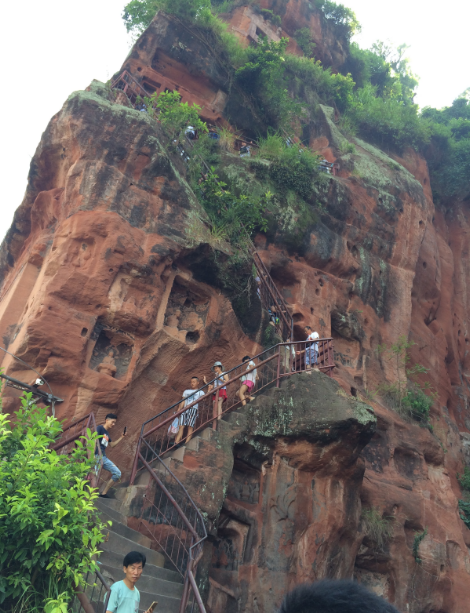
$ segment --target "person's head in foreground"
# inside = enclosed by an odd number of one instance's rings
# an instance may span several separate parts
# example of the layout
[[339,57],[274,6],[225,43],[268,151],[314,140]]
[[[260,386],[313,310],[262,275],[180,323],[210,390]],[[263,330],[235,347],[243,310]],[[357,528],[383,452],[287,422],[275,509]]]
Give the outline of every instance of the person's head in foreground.
[[140,578],[146,563],[146,556],[142,553],[135,551],[131,551],[124,557],[123,564],[123,571],[125,575],[124,581],[131,589]]
[[356,582],[347,580],[325,580],[314,583],[301,585],[294,589],[285,596],[278,613],[400,613],[394,606]]

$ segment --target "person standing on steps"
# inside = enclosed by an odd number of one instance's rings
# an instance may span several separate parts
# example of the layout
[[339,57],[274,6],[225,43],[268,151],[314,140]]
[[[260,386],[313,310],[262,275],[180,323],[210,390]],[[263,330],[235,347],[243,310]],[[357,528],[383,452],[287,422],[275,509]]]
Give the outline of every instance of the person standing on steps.
[[[198,413],[198,402],[179,416],[179,429],[175,439],[175,444],[178,445],[181,441],[183,437],[185,428],[187,428],[187,434],[185,442],[187,443],[191,440]],[[179,405],[179,410],[190,405],[204,395],[204,391],[199,389],[198,390],[199,380],[197,376],[193,376],[190,381],[190,389],[186,389],[183,393],[182,397],[186,400]]]
[[[104,425],[99,425],[96,430],[99,436],[99,442],[102,458],[102,468],[111,473],[111,478],[105,486],[99,497],[106,498],[110,498],[107,494],[113,483],[118,483],[121,477],[121,472],[112,461],[107,458],[106,453],[108,446],[112,448],[119,444],[126,434],[126,428],[120,438],[113,442],[108,432],[116,425],[117,419],[117,414],[110,413],[106,415]],[[95,457],[99,457],[97,453]]]
[[[244,363],[248,361],[249,362],[246,369],[247,373],[241,380],[241,386],[237,394],[241,400],[242,406],[246,406],[246,401],[253,401],[255,398],[251,394],[257,381],[259,377],[258,376],[255,362],[249,356],[245,356],[242,361]],[[247,391],[249,395],[247,397]]]
[[[216,361],[213,366],[212,370],[215,374],[217,378],[214,380],[213,384],[209,385],[209,391],[214,390],[218,390],[218,401],[216,409],[217,415],[217,419],[220,420],[222,412],[222,405],[227,399],[227,392],[225,384],[229,379],[229,376],[224,371],[222,363],[220,361]],[[214,392],[213,397],[214,404],[215,403],[217,396]],[[206,377],[204,377],[204,383],[207,384]]]
[[[313,341],[320,338],[318,332],[312,330],[311,326],[305,326],[304,331],[307,336],[307,341],[305,351],[305,358],[306,370],[311,370],[312,363],[317,369],[318,347],[318,343]],[[301,355],[302,351],[296,351],[297,355]]]
[[[123,570],[125,577],[123,580],[115,582],[111,587],[111,594],[106,609],[106,613],[138,613],[140,602],[140,591],[134,586],[140,578],[146,563],[146,556],[142,553],[135,551],[131,551],[124,557],[123,564]],[[145,613],[152,613],[154,607],[151,606]]]

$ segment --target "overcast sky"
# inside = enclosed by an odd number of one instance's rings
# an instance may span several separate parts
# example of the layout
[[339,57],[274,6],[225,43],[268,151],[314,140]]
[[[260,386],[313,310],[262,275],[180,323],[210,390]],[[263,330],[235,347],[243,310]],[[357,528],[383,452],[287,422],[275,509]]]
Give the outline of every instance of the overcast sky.
[[[2,137],[0,159],[2,183],[0,207],[0,240],[10,226],[13,214],[23,198],[30,161],[49,120],[60,108],[70,93],[86,87],[93,78],[105,81],[121,66],[129,50],[130,42],[121,18],[124,0],[83,0],[73,3],[62,0],[26,0],[19,5],[10,2],[2,7],[2,34],[0,41],[2,90],[1,95],[0,132]],[[396,45],[407,42],[411,47],[408,52],[413,71],[421,78],[416,101],[421,105],[440,107],[451,104],[455,97],[470,86],[468,42],[468,25],[470,21],[470,1],[457,0],[446,6],[418,0],[396,0],[388,3],[375,0],[343,0],[344,4],[353,9],[363,27],[357,40],[361,46],[369,47],[375,40],[389,40]]]

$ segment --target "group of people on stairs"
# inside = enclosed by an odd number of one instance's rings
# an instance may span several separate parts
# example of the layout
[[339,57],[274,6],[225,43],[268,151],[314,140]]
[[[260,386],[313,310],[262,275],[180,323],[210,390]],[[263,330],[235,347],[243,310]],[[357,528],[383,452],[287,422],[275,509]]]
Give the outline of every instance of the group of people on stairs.
[[[200,386],[199,377],[195,375],[191,377],[189,387],[183,391],[181,402],[176,411],[183,411],[170,425],[168,433],[170,437],[175,437],[174,445],[180,445],[184,439],[187,444],[192,438],[199,410],[199,405],[197,401],[208,393],[212,392],[212,401],[216,403],[215,410],[218,421],[222,417],[223,405],[227,400],[227,383],[229,379],[229,375],[224,369],[222,362],[216,360],[211,369],[215,376],[209,385],[205,375],[202,380],[207,387],[205,392]],[[121,475],[121,470],[105,455],[108,447],[112,448],[119,444],[127,434],[127,428],[124,428],[123,434],[113,442],[109,432],[116,425],[118,417],[113,412],[106,415],[104,424],[97,427],[101,455],[97,454],[97,463],[95,471],[98,475],[100,462],[102,468],[110,473],[111,477],[99,495],[104,498],[109,498],[108,493],[113,484],[119,482]],[[242,358],[242,365],[246,365],[245,372],[239,380],[240,386],[236,393],[243,407],[248,402],[255,400],[253,394],[259,377],[257,366],[253,358],[247,355]],[[292,349],[296,356],[304,355],[306,371],[318,366],[318,344],[319,334],[309,326],[305,326],[304,330],[306,337],[305,347],[296,352]]]

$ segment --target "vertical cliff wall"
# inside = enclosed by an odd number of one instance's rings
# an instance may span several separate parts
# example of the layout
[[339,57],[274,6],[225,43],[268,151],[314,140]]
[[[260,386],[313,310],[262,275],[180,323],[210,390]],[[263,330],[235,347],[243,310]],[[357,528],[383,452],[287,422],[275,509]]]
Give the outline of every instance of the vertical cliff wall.
[[[309,145],[340,166],[338,176],[328,176],[318,189],[319,217],[298,249],[286,244],[282,233],[256,236],[257,247],[292,311],[298,340],[305,324],[335,339],[336,380],[343,395],[366,399],[375,408],[377,431],[350,467],[351,476],[335,494],[335,478],[346,460],[333,446],[328,465],[300,467],[293,449],[284,448],[276,432],[268,434],[278,457],[261,487],[262,461],[247,452],[250,426],[224,449],[229,492],[223,488],[211,546],[212,611],[268,611],[279,602],[278,573],[283,575],[282,589],[327,576],[354,576],[397,605],[402,612],[466,613],[470,594],[470,532],[459,518],[457,474],[465,463],[461,440],[470,429],[468,356],[470,304],[468,291],[469,203],[456,202],[450,210],[435,209],[425,162],[414,150],[391,156],[358,138],[349,139],[337,129],[333,108],[321,107]],[[112,409],[130,432],[125,444],[110,453],[128,475],[141,423],[180,398],[191,374],[205,375],[216,358],[228,368],[261,349],[262,318],[259,305],[253,303],[250,332],[237,315],[212,266],[214,250],[222,262],[231,248],[212,237],[203,211],[185,179],[186,169],[178,157],[167,154],[159,124],[145,114],[116,103],[105,86],[95,83],[85,92],[73,93],[47,127],[31,165],[27,191],[1,248],[0,330],[3,346],[42,372],[63,401],[57,415],[69,422],[94,410],[99,421]],[[207,119],[224,122],[239,114],[242,126],[252,121],[236,91],[232,96],[219,61],[187,31],[165,16],[157,17],[122,66],[150,88],[179,88],[185,101],[204,103]],[[370,395],[381,383],[396,381],[397,371],[377,347],[391,344],[403,335],[413,340],[412,359],[430,369],[427,377],[438,394],[431,411],[432,431],[405,420]],[[381,547],[369,537],[360,518],[360,503],[389,520],[391,535]],[[240,185],[257,179],[248,164],[242,165],[238,153],[224,153],[224,172]],[[338,529],[344,537],[323,556],[310,551],[314,545],[301,526],[316,533]],[[306,25],[296,4],[289,2],[281,26],[288,34]],[[319,21],[311,29],[338,63],[342,52]],[[0,356],[5,372],[30,383],[34,376],[12,358]],[[312,495],[322,512],[302,520],[303,501]],[[4,402],[4,410],[15,411],[17,394],[8,390]],[[412,554],[415,536],[428,530],[419,548],[420,565]],[[254,550],[240,559],[244,538]],[[268,539],[284,544],[277,554]],[[333,508],[340,500],[343,511],[336,515]],[[241,521],[239,505],[251,521]],[[306,432],[295,434],[300,446]],[[251,576],[256,576],[256,586],[248,587]]]

